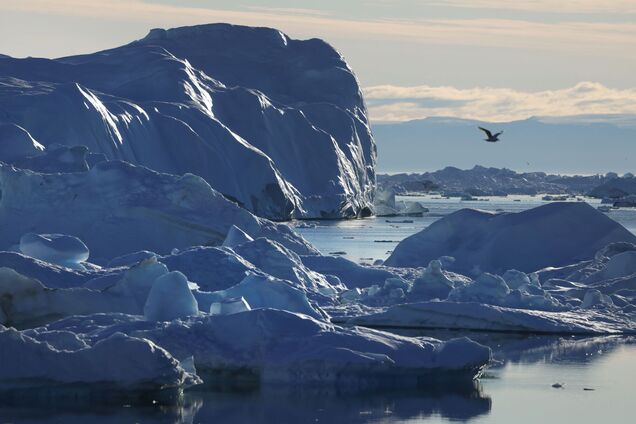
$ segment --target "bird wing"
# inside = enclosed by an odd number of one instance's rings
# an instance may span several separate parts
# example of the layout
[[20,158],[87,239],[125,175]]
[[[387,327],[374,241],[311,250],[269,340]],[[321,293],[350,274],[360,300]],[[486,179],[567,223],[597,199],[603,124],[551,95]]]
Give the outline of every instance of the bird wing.
[[493,136],[496,137],[497,137],[501,135],[502,133],[503,135],[503,131],[501,131],[497,133]]
[[492,133],[488,130],[482,127],[477,127],[481,130],[485,132],[488,138],[492,138]]

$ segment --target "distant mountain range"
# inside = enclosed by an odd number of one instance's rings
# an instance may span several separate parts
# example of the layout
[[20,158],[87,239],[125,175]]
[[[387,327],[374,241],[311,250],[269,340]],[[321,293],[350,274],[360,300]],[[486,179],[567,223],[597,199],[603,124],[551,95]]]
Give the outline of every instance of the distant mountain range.
[[541,172],[518,173],[508,169],[490,168],[476,166],[471,169],[462,170],[454,167],[449,167],[433,172],[420,173],[378,174],[378,185],[381,190],[389,190],[397,194],[414,194],[435,191],[445,195],[456,196],[470,195],[475,196],[505,196],[511,194],[535,195],[541,193],[586,195],[596,190],[596,197],[621,197],[628,194],[635,193],[636,185],[631,182],[636,180],[631,174],[624,178],[612,173],[601,175],[579,176],[568,176],[548,174]]
[[[553,118],[547,117],[533,117],[525,120],[502,123],[491,123],[473,120],[437,117],[398,123],[383,123],[372,125],[378,150],[378,160],[377,171],[381,173],[414,172],[432,171],[449,166],[471,168],[477,164],[489,167],[514,169],[520,172],[540,171],[562,174],[593,174],[611,171],[621,173],[634,171],[636,156],[636,115],[587,115],[583,116]],[[498,143],[483,142],[484,134],[477,129],[478,125],[496,131],[504,131]]]

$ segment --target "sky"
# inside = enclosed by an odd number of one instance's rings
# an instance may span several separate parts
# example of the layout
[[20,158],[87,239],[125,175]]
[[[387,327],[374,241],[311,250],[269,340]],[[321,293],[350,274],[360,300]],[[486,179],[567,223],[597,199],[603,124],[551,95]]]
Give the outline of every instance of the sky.
[[356,74],[363,89],[372,122],[396,122],[435,116],[447,116],[495,121],[507,121],[536,116],[562,116],[587,114],[636,114],[636,0],[323,0],[319,1],[189,0],[0,0],[0,53],[18,57],[58,57],[110,48],[141,38],[153,27],[165,28],[214,22],[276,27],[294,38],[322,38],[331,43],[345,58]]

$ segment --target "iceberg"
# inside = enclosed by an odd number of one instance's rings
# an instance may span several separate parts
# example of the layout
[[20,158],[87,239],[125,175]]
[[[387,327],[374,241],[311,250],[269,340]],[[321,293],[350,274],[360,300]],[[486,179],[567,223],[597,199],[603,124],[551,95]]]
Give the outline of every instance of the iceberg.
[[251,380],[256,384],[314,385],[371,389],[389,386],[406,388],[430,385],[437,381],[452,380],[470,381],[481,372],[491,357],[490,349],[465,338],[454,339],[446,342],[425,338],[409,338],[363,328],[346,328],[316,320],[306,315],[271,309],[256,309],[235,314],[194,317],[184,320],[176,320],[169,323],[153,323],[134,316],[118,314],[104,314],[70,317],[37,329],[38,333],[70,331],[90,347],[113,334],[125,334],[131,337],[149,340],[166,350],[175,358],[193,358],[197,373],[206,385],[229,379]]
[[384,265],[398,267],[412,267],[425,266],[429,261],[445,256],[453,256],[456,260],[448,266],[449,270],[471,275],[478,275],[485,271],[498,275],[512,268],[529,273],[549,266],[558,267],[593,258],[598,250],[610,243],[617,242],[636,243],[636,237],[618,223],[584,202],[555,202],[521,212],[498,214],[470,209],[462,209],[439,220],[420,232],[401,241]]
[[[0,391],[5,399],[19,396],[26,386],[29,390],[40,389],[54,389],[61,393],[64,387],[76,387],[79,382],[86,388],[91,388],[105,392],[113,391],[142,392],[147,396],[169,389],[176,389],[201,383],[199,377],[186,371],[169,353],[149,340],[127,336],[121,333],[115,333],[98,341],[90,346],[69,332],[48,332],[44,334],[22,332],[0,325],[0,360],[3,365],[0,369]],[[55,396],[54,392],[48,396]]]
[[294,217],[339,218],[370,214],[375,181],[376,151],[360,89],[355,76],[341,55],[323,40],[294,40],[277,30],[221,24],[211,24],[170,29],[153,29],[146,37],[123,46],[95,53],[55,59],[0,57],[0,114],[8,127],[0,133],[10,135],[17,154],[29,153],[31,138],[47,148],[57,142],[69,146],[83,145],[111,160],[123,160],[170,174],[192,173],[200,176],[215,189],[257,215],[280,220]]

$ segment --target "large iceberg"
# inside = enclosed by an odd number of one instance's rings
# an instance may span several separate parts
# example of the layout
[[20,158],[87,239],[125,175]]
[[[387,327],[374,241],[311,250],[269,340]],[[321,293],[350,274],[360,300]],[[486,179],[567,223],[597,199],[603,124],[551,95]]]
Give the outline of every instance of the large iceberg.
[[19,153],[29,154],[54,143],[87,146],[90,151],[174,174],[193,173],[202,177],[217,190],[258,215],[278,219],[294,217],[352,217],[369,213],[375,182],[374,168],[376,153],[360,89],[353,73],[339,53],[321,39],[295,40],[274,29],[211,24],[166,30],[155,29],[142,39],[120,47],[91,54],[54,59],[0,57],[0,116],[5,123],[0,129],[0,136],[8,134],[11,151],[4,152],[0,157],[12,157]]
[[531,272],[550,266],[562,266],[593,258],[598,250],[610,243],[617,242],[636,242],[636,237],[622,226],[585,202],[556,202],[518,213],[493,213],[470,209],[462,209],[439,220],[420,232],[402,240],[384,264],[390,266],[410,267],[425,266],[430,261],[445,256],[452,256],[456,260],[449,265],[450,270],[473,275],[488,272],[500,274],[510,269]]

